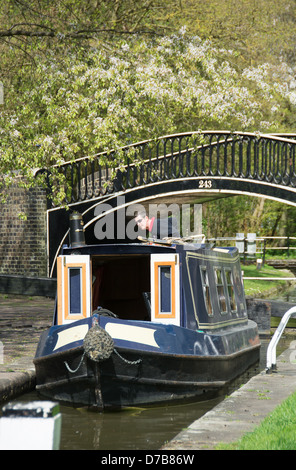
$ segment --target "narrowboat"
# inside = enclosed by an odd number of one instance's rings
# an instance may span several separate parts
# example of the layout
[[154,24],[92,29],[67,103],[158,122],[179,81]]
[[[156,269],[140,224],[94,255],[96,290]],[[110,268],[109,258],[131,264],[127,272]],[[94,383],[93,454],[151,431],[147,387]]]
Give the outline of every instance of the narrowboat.
[[41,335],[34,360],[36,371],[37,390],[46,397],[76,406],[94,407],[100,410],[138,406],[156,405],[183,400],[196,400],[207,391],[218,391],[259,360],[260,342],[256,323],[248,319],[239,256],[236,248],[214,248],[205,244],[143,240],[132,243],[87,245],[83,244],[65,246],[57,259],[57,298],[52,327]]

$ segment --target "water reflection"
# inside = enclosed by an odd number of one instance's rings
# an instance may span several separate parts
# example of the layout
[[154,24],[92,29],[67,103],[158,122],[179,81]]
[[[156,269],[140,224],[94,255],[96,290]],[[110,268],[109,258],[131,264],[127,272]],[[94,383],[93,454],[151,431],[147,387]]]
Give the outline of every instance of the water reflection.
[[74,410],[70,408],[62,407],[62,415],[63,419],[62,430],[61,449],[131,450],[152,450],[158,449],[167,441],[173,438],[178,432],[218,403],[221,398],[217,398],[214,400],[206,401],[196,406],[189,405],[173,406],[149,409],[131,409],[119,412],[96,413],[84,410]]

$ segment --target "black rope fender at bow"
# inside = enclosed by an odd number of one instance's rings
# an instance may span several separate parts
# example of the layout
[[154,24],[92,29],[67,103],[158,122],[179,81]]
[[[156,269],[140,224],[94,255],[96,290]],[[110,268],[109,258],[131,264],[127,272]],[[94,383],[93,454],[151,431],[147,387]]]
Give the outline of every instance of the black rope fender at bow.
[[102,328],[96,323],[90,328],[85,337],[83,342],[84,352],[78,365],[76,369],[71,369],[68,363],[65,360],[64,363],[69,372],[73,373],[77,372],[80,367],[81,366],[85,356],[86,356],[91,360],[95,362],[100,362],[106,360],[111,356],[113,352],[123,361],[128,364],[133,365],[138,364],[143,361],[140,359],[131,361],[121,356],[118,351],[114,347],[114,342],[112,338],[107,331]]

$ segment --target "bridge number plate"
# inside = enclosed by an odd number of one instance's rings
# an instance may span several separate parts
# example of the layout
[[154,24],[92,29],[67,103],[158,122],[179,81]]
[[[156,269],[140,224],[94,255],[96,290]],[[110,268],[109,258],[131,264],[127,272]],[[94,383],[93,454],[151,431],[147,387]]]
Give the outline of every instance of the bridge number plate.
[[199,188],[202,189],[211,189],[212,187],[212,180],[200,180],[199,183]]

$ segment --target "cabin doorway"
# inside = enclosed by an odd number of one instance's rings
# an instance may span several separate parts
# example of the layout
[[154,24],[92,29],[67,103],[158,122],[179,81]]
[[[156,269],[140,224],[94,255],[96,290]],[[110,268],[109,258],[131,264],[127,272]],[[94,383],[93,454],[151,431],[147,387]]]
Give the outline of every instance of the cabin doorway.
[[93,290],[92,295],[92,304],[93,310],[101,307],[109,310],[122,319],[141,320],[150,321],[150,256],[132,255],[127,256],[123,255],[104,255],[92,257]]

